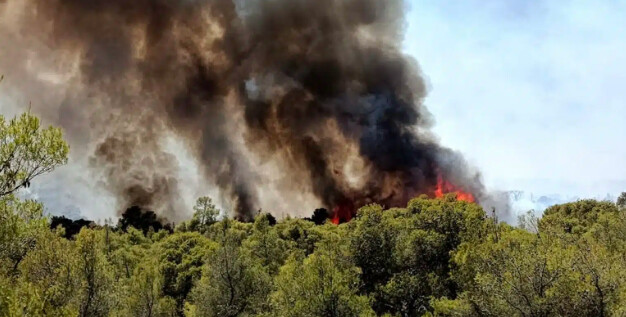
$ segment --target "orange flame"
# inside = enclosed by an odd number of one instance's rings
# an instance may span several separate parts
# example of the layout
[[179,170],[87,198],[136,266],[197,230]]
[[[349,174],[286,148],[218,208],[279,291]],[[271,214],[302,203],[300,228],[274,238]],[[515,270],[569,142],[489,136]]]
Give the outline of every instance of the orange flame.
[[339,204],[333,208],[333,215],[331,219],[331,222],[336,225],[341,224],[339,223],[349,222],[352,218],[355,211],[353,206],[351,202],[347,201],[340,204]]
[[461,201],[474,202],[476,201],[474,196],[470,193],[461,190],[457,187],[451,183],[443,179],[443,177],[439,174],[437,181],[437,185],[435,191],[434,190],[435,197],[439,198],[443,196],[444,194],[451,193],[455,192],[457,196],[457,200]]
[[[449,193],[456,193],[456,199],[460,201],[476,202],[474,195],[468,192],[462,190],[457,186],[443,178],[440,173],[437,178],[437,183],[434,191],[434,195],[436,198],[440,198]],[[345,200],[334,207],[332,211],[332,216],[330,219],[332,223],[336,225],[350,221],[353,217],[356,211],[352,202],[348,200]]]

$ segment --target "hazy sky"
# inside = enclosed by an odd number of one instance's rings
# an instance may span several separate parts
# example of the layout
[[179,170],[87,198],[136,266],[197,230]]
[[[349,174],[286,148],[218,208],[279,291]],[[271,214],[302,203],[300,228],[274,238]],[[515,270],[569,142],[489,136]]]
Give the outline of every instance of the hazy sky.
[[464,152],[471,163],[482,169],[487,184],[491,187],[533,190],[538,192],[589,195],[626,190],[626,63],[626,1],[575,1],[415,0],[411,2],[405,46],[406,51],[417,58],[430,88],[426,103],[436,119],[435,130],[444,144]]
[[[428,83],[429,93],[426,102],[436,121],[435,130],[443,144],[463,152],[470,162],[482,171],[486,183],[491,189],[510,190],[518,189],[540,194],[560,193],[566,196],[595,197],[626,191],[626,61],[626,1],[512,0],[409,0],[412,8],[408,14],[405,50],[416,58]],[[41,197],[47,204],[56,203],[64,206],[51,208],[67,212],[64,205],[90,206],[88,210],[81,210],[86,217],[96,218],[112,209],[101,191],[94,190],[75,175],[82,172],[73,165],[41,179]],[[16,109],[6,102],[0,102],[0,112],[10,116]],[[98,195],[99,203],[94,206],[92,198]],[[59,184],[73,184],[70,188]]]

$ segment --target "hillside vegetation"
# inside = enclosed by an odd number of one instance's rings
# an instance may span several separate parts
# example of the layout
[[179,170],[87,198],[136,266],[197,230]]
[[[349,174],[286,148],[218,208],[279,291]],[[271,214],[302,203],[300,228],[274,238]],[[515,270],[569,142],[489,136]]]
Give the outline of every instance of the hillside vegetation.
[[57,128],[42,129],[36,117],[26,114],[9,121],[0,121],[0,316],[338,316],[626,316],[626,194],[616,203],[587,200],[550,207],[539,220],[530,215],[522,218],[518,227],[498,222],[475,204],[456,200],[454,193],[435,200],[424,196],[411,200],[405,208],[386,209],[377,205],[362,206],[352,221],[339,225],[300,219],[286,219],[276,222],[272,215],[260,213],[251,224],[228,219],[218,220],[218,211],[207,196],[199,199],[192,219],[171,229],[138,226],[131,222],[121,220],[118,224],[88,225],[70,233],[61,225],[52,227],[40,203],[18,198],[20,188],[27,187],[33,178],[66,162],[69,149]]

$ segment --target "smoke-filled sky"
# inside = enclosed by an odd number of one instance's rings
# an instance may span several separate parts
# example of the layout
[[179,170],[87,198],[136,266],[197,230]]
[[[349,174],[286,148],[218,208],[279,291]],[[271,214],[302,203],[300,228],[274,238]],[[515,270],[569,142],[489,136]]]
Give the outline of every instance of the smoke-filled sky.
[[432,192],[442,178],[488,202],[491,190],[519,189],[586,196],[608,191],[619,192],[626,183],[625,150],[618,142],[626,134],[623,83],[624,14],[626,5],[508,1],[409,1],[410,11],[406,11],[401,0],[299,1],[220,1],[170,1],[0,0],[5,6],[0,41],[13,44],[0,49],[0,68],[9,77],[0,89],[3,115],[22,108],[32,100],[35,113],[66,130],[72,149],[71,163],[43,180],[39,196],[57,211],[75,203],[88,218],[101,218],[134,204],[162,210],[169,219],[183,220],[194,197],[209,193],[224,207],[247,218],[258,208],[272,208],[278,215],[305,206],[297,215],[321,206],[329,208],[371,202],[401,205],[412,195]]
[[[461,154],[439,143],[431,132],[432,116],[423,103],[426,93],[425,81],[415,60],[402,51],[406,19],[406,3],[402,0],[281,0],[271,1],[99,0],[5,0],[0,3],[0,42],[13,43],[0,51],[0,67],[11,80],[4,89],[11,100],[32,99],[32,112],[63,128],[72,151],[68,172],[76,174],[56,186],[67,189],[76,186],[79,178],[114,198],[117,214],[131,206],[153,210],[169,220],[180,221],[190,212],[186,187],[194,178],[218,190],[218,195],[228,213],[249,220],[260,208],[300,216],[320,206],[333,210],[334,216],[348,221],[356,207],[375,202],[390,207],[406,205],[409,199],[421,194],[434,195],[461,190],[470,199],[494,204],[493,195],[485,190],[479,171],[468,165]],[[199,170],[193,178],[183,177],[185,155],[195,161]],[[179,144],[187,156],[167,144]]]
[[487,186],[532,191],[536,193],[559,193],[579,196],[613,194],[626,190],[626,88],[626,1],[485,1],[421,0],[411,2],[412,9],[408,18],[409,25],[404,48],[418,60],[428,83],[429,91],[425,103],[436,119],[435,130],[445,144],[462,151],[470,162],[481,167]]

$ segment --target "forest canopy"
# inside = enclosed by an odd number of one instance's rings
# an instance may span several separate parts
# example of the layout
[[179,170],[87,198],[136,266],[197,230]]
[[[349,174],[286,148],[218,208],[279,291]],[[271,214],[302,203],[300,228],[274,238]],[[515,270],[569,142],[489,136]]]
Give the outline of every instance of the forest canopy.
[[251,223],[219,217],[220,212],[209,197],[198,198],[192,219],[172,227],[163,226],[155,215],[130,207],[116,225],[108,222],[102,225],[59,218],[50,219],[39,202],[23,199],[19,192],[38,176],[66,163],[69,149],[57,127],[42,128],[38,119],[27,113],[8,121],[0,117],[0,316],[357,316],[622,316],[626,314],[626,193],[616,203],[586,200],[550,207],[540,219],[531,214],[521,217],[517,226],[497,222],[475,203],[457,200],[454,193],[435,199],[422,196],[414,198],[403,208],[388,209],[376,204],[362,206],[350,222],[334,226],[320,208],[310,219],[285,218],[277,221],[271,214],[260,212]]

